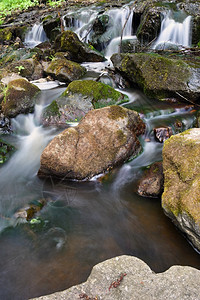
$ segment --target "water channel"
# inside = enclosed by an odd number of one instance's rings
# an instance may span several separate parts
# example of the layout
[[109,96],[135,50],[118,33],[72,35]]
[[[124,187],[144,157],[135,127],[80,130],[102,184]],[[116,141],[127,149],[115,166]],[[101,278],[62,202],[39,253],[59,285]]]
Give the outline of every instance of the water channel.
[[[3,137],[14,144],[18,149],[7,163],[0,169],[0,187],[1,191],[0,210],[0,258],[0,299],[9,300],[23,300],[65,289],[86,280],[94,265],[106,259],[119,255],[126,254],[138,257],[145,261],[155,272],[162,272],[174,265],[187,265],[200,268],[200,259],[199,255],[182,234],[163,213],[160,199],[140,197],[137,193],[137,183],[145,168],[154,162],[162,159],[162,144],[155,141],[153,129],[158,126],[171,126],[174,134],[179,130],[184,130],[193,127],[195,112],[191,106],[175,105],[150,100],[141,92],[135,89],[123,89],[122,92],[127,94],[130,100],[125,107],[138,111],[148,126],[145,135],[141,137],[143,152],[135,159],[114,170],[111,174],[102,180],[95,178],[91,181],[79,182],[68,182],[52,180],[42,180],[37,177],[40,161],[40,156],[47,143],[62,129],[54,128],[45,128],[41,125],[40,118],[42,109],[66,89],[62,86],[54,87],[55,82],[41,87],[42,92],[35,108],[34,114],[20,115],[13,119],[12,124],[14,131],[12,135]],[[31,203],[37,203],[43,198],[46,204],[32,221],[24,222],[24,218],[15,214]],[[84,79],[97,77],[104,72],[106,76],[102,76],[102,81],[115,85],[106,73],[103,63],[85,63],[88,72]],[[177,129],[176,124],[181,124],[181,128]],[[127,36],[132,34],[127,32]]]

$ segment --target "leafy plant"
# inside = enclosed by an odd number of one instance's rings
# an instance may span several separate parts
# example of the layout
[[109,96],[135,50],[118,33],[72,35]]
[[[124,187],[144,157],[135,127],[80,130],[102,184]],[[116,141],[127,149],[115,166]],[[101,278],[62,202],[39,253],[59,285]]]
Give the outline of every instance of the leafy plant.
[[7,15],[11,14],[12,11],[18,9],[22,9],[20,10],[26,9],[32,6],[35,6],[39,4],[39,1],[37,0],[0,0],[0,24],[4,23],[3,22],[3,21]]
[[51,7],[55,7],[58,6],[64,2],[66,1],[63,0],[56,0],[58,1],[54,0],[56,1],[50,0],[48,2],[48,3]]
[[22,69],[23,71],[25,68],[21,65],[19,66],[14,67],[18,69],[18,74],[20,74]]

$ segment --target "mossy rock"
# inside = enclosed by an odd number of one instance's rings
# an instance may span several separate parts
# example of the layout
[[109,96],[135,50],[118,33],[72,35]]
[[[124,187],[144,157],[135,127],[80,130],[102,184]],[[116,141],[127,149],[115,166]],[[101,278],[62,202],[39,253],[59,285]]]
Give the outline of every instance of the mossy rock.
[[51,63],[48,66],[45,71],[46,74],[51,76],[55,79],[59,80],[63,82],[69,83],[74,80],[80,79],[86,72],[86,69],[77,63],[75,62],[70,61],[64,58],[55,58],[57,59],[53,59]]
[[165,212],[175,223],[182,231],[186,233],[188,237],[196,247],[200,250],[200,174],[200,129],[191,129],[173,136],[164,143],[163,154],[164,185],[164,192],[162,196],[162,206]]
[[191,101],[198,101],[200,96],[200,63],[197,59],[195,64],[191,64],[179,59],[166,57],[155,53],[138,53],[134,54],[114,54],[111,58],[115,68],[131,81],[133,85],[141,88],[148,97],[160,100],[178,99],[180,101],[187,97]]
[[92,49],[87,45],[80,41],[77,35],[73,32],[69,30],[66,31],[62,33],[63,34],[58,35],[53,46],[56,52],[65,52],[68,59],[77,62],[89,62],[87,61],[94,62],[100,62],[105,60],[104,56],[98,52]]
[[[137,137],[144,132],[145,126],[137,113],[119,106],[109,106],[103,108],[89,111],[81,121],[78,126],[69,128],[65,130],[53,139],[43,152],[41,158],[41,164],[38,176],[53,176],[68,179],[77,179],[79,180],[91,178],[95,175],[105,172],[111,169],[115,166],[121,164],[128,159],[135,157],[141,150],[141,146]],[[114,114],[115,118],[110,117]]]
[[13,33],[11,29],[12,28],[2,28],[4,29],[0,29],[0,43],[4,43],[6,40],[6,42],[11,41],[14,37],[13,38]]
[[25,60],[34,57],[36,54],[36,50],[32,51],[30,49],[26,49],[24,48],[16,50],[11,46],[8,46],[0,55],[0,68],[2,68],[8,65],[10,65],[10,63],[15,62],[21,60]]
[[29,59],[16,61],[11,63],[3,70],[2,69],[2,73],[4,73],[4,77],[6,75],[5,73],[9,74],[14,73],[16,73],[25,78],[29,80],[35,80],[41,78],[43,75],[43,70],[42,66],[38,61],[31,58]]
[[15,79],[17,80],[10,81],[5,91],[5,94],[4,99],[2,103],[2,111],[5,116],[10,117],[14,117],[19,114],[21,113],[25,113],[32,112],[35,104],[36,97],[39,92],[39,88],[24,79]]
[[64,125],[67,122],[80,121],[90,110],[99,108],[115,104],[120,104],[128,101],[129,100],[127,96],[115,90],[111,87],[103,83],[90,80],[84,80],[82,81],[78,80],[70,83],[64,93],[57,99],[50,104],[45,110],[43,116],[43,124],[47,125],[52,124]]

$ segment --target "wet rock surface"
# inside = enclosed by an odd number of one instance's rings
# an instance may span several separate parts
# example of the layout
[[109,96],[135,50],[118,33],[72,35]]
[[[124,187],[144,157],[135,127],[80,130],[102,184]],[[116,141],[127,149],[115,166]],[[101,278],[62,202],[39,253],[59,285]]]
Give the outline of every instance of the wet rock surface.
[[159,128],[154,128],[154,134],[156,141],[161,142],[159,143],[163,143],[166,139],[170,138],[173,133],[172,132],[172,128],[170,127],[161,127]]
[[172,220],[187,236],[196,248],[200,250],[200,210],[199,206],[200,182],[200,166],[199,160],[200,154],[200,129],[191,129],[173,136],[165,142],[163,150],[164,187],[164,192],[162,196],[162,206],[165,212]]
[[90,111],[82,120],[77,127],[67,129],[53,139],[43,152],[41,158],[41,163],[38,175],[41,176],[50,176],[61,177],[67,179],[77,179],[81,180],[86,178],[90,178],[96,175],[109,170],[115,166],[121,164],[129,158],[138,154],[141,149],[140,143],[137,137],[144,132],[145,125],[136,112],[117,106],[110,106],[103,108]]
[[149,197],[158,197],[162,194],[164,181],[163,172],[162,162],[157,162],[153,164],[152,164],[149,169],[146,170],[143,176],[140,180],[138,185],[137,192],[139,195]]
[[34,299],[47,300],[63,299],[68,300],[84,299],[101,300],[118,300],[127,299],[160,300],[171,299],[196,300],[199,298],[200,288],[200,271],[191,267],[183,266],[174,266],[162,273],[156,274],[141,260],[135,257],[122,255],[105,261],[94,266],[92,271],[87,281],[79,285],[71,287],[67,290],[49,295],[40,297]]

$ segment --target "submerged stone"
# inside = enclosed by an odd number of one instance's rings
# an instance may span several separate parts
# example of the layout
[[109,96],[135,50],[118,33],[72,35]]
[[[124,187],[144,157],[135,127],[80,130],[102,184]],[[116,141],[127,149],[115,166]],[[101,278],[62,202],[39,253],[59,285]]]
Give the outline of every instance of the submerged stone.
[[164,143],[163,154],[164,184],[164,192],[162,196],[162,206],[165,212],[173,221],[187,236],[198,250],[200,250],[200,174],[200,129],[191,129],[173,136]]
[[43,152],[41,158],[41,163],[38,175],[41,176],[53,176],[68,179],[76,179],[80,180],[90,178],[100,173],[105,172],[122,163],[132,157],[136,156],[141,150],[141,146],[137,137],[144,132],[145,125],[136,112],[117,106],[111,106],[90,111],[81,121],[78,126],[67,129],[53,139]]

